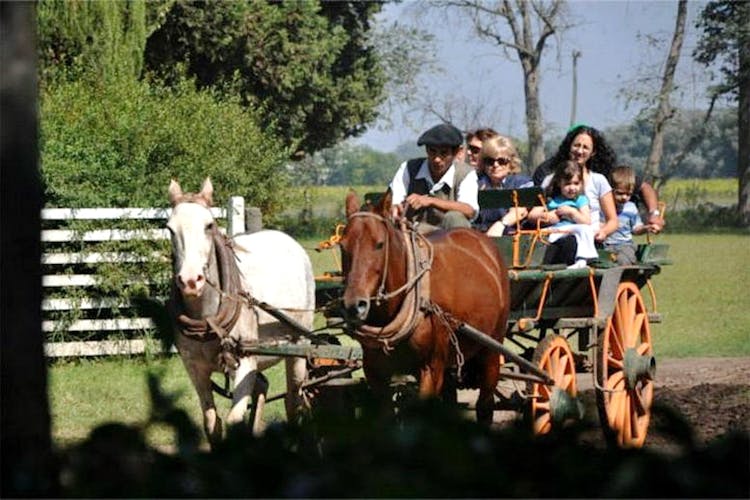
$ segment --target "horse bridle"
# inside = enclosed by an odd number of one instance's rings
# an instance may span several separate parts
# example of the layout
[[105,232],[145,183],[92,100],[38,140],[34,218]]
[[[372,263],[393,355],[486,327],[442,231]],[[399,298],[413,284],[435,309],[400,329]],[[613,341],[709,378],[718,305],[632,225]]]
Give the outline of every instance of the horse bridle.
[[[356,217],[371,217],[384,224],[386,229],[384,265],[381,281],[376,296],[368,298],[377,303],[405,293],[406,295],[399,311],[390,323],[382,327],[362,324],[350,329],[350,333],[364,342],[382,347],[385,352],[389,352],[396,344],[410,335],[418,323],[424,316],[424,311],[429,309],[430,296],[429,287],[429,273],[431,269],[434,255],[432,244],[421,234],[402,223],[400,231],[404,235],[407,251],[407,280],[403,285],[390,292],[386,292],[385,285],[389,261],[390,233],[388,226],[389,220],[377,214],[370,212],[357,212],[348,216],[350,220]],[[426,252],[427,259],[419,259],[418,255],[422,258]],[[420,252],[419,248],[426,249]]]
[[168,308],[178,330],[181,334],[193,339],[203,341],[208,341],[218,337],[223,342],[229,338],[229,334],[239,317],[241,310],[241,304],[235,300],[224,300],[227,296],[241,293],[240,272],[236,262],[235,254],[227,237],[214,228],[212,236],[214,252],[219,270],[219,290],[221,294],[221,298],[217,314],[200,319],[191,318],[185,314],[180,294],[173,282]]
[[[377,214],[370,212],[356,212],[347,217],[350,219],[357,217],[372,217],[386,225],[384,249],[385,253],[381,281],[376,295],[369,298],[375,300],[377,303],[394,297],[413,287],[416,282],[421,279],[424,274],[430,271],[433,259],[433,249],[431,243],[426,239],[424,235],[403,225],[400,232],[404,233],[407,246],[414,250],[417,246],[417,237],[423,242],[428,250],[428,263],[415,275],[411,277],[407,277],[407,281],[400,287],[390,292],[385,291],[389,259],[390,233],[387,227],[390,222],[389,220]],[[410,240],[406,240],[407,233],[410,237]]]

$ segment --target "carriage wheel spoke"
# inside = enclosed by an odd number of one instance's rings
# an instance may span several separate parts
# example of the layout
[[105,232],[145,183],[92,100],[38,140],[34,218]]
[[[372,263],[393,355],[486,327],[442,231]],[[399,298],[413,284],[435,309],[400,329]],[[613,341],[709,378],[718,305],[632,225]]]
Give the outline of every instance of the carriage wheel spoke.
[[572,387],[574,383],[571,383],[575,380],[575,376],[570,374],[567,374],[562,377],[561,386],[563,388],[567,390],[567,389]]
[[643,342],[636,348],[636,352],[640,355],[644,355],[650,352],[651,348],[651,344],[647,342]]
[[548,433],[551,428],[551,415],[547,412],[538,415],[538,416],[534,421],[534,430],[536,434],[541,434]]
[[617,369],[618,371],[623,369],[623,367],[622,356],[618,358],[612,357],[611,356],[607,358],[607,366],[613,368]]
[[621,427],[622,422],[623,418],[624,400],[623,393],[615,393],[613,396],[613,400],[615,403],[613,406],[613,416],[611,426],[613,429],[617,429]]
[[642,397],[642,393],[639,389],[632,392],[633,408],[637,415],[641,416],[646,414],[646,409]]
[[635,345],[638,343],[639,339],[646,317],[646,313],[642,311],[635,315],[633,323],[633,335],[634,337],[631,345]]

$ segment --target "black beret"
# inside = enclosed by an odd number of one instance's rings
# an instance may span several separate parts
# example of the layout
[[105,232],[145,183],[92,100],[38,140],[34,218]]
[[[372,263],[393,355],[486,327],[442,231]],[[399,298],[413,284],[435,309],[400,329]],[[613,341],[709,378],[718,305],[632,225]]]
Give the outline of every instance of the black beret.
[[446,146],[457,147],[463,144],[463,137],[459,129],[450,124],[444,123],[433,127],[423,133],[419,138],[417,142],[417,146]]

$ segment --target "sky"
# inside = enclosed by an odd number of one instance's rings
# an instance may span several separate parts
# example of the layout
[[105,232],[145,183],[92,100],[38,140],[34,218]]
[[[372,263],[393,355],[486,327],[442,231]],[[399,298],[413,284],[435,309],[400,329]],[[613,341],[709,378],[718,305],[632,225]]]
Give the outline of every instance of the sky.
[[[634,87],[635,78],[648,72],[661,76],[674,29],[678,2],[665,0],[647,1],[621,0],[595,1],[573,0],[568,3],[569,19],[576,25],[559,38],[550,40],[542,56],[541,99],[545,138],[565,132],[570,124],[572,93],[572,51],[582,52],[577,61],[578,92],[575,120],[603,129],[630,121],[637,113],[639,106],[629,105],[619,95],[623,89]],[[502,133],[525,139],[523,79],[519,62],[505,58],[495,46],[478,40],[472,34],[468,19],[463,23],[456,17],[449,23],[425,9],[424,0],[406,0],[399,4],[388,4],[380,15],[380,22],[415,23],[434,34],[436,58],[446,70],[443,75],[424,79],[422,87],[428,94],[449,99],[456,96],[473,96],[485,102],[489,123],[455,123],[460,127],[490,126]],[[705,108],[704,90],[708,82],[705,70],[690,58],[697,38],[694,22],[706,2],[690,0],[686,32],[676,78],[680,86],[672,103],[688,107]],[[436,116],[425,117],[417,111],[408,113],[406,121],[397,115],[391,127],[381,120],[353,142],[387,152],[406,142],[414,141],[422,131],[440,122]],[[663,41],[655,48],[647,43],[644,35],[655,36]]]

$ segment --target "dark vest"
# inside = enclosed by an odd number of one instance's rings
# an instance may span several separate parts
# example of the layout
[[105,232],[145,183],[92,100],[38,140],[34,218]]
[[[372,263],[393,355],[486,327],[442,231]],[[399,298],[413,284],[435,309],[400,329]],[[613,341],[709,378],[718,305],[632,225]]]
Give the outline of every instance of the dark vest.
[[[473,171],[473,167],[463,162],[454,162],[455,173],[454,174],[454,183],[453,187],[444,185],[441,190],[431,195],[439,199],[457,201],[457,188],[468,174]],[[416,176],[422,164],[426,158],[411,159],[407,163],[407,170],[409,174],[409,184],[407,188],[407,195],[411,194],[430,195],[430,191],[427,181],[422,178],[416,180]],[[417,211],[409,207],[406,212],[406,219],[423,222],[437,226],[441,224],[444,217],[444,212],[433,207]]]

